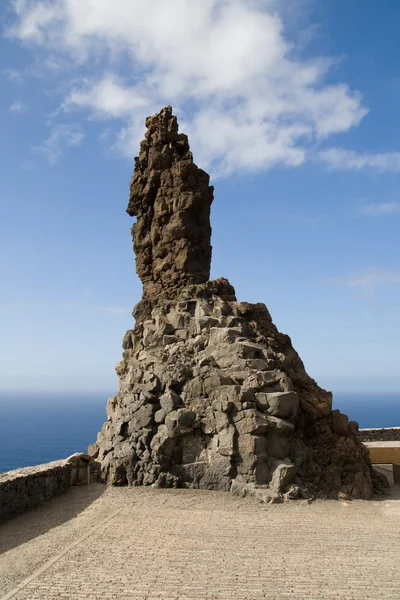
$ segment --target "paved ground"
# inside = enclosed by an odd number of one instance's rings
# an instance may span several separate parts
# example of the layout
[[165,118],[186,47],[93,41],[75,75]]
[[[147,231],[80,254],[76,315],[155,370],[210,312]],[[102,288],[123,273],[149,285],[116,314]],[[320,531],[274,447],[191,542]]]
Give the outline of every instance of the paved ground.
[[47,505],[0,526],[0,600],[151,600],[156,599],[173,600],[257,600],[261,599],[298,600],[400,600],[400,490],[395,487],[393,497],[382,501],[318,502],[310,504],[300,501],[285,505],[262,506],[249,499],[239,499],[227,493],[183,490],[155,490],[147,488],[106,488],[100,485],[74,489]]

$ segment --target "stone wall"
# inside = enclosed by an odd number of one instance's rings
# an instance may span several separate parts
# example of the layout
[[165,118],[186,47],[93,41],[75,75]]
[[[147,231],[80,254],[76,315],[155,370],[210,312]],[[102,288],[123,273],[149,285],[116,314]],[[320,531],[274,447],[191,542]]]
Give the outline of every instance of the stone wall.
[[[73,485],[77,485],[77,479],[86,484],[90,472],[90,482],[99,481],[100,473],[98,464],[85,454],[75,454],[68,458],[44,464],[18,469],[0,474],[0,523],[40,505],[54,497],[67,491]],[[90,465],[88,471],[87,465]]]
[[359,441],[363,442],[382,441],[400,441],[400,427],[396,427],[394,428],[370,428],[360,429],[358,435]]

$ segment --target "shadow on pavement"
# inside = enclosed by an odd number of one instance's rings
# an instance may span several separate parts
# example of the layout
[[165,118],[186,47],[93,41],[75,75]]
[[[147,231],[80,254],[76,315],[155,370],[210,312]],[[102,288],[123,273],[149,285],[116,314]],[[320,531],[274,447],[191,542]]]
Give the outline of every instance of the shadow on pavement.
[[378,501],[382,502],[387,501],[400,500],[400,485],[395,485],[391,484],[389,489],[389,493],[388,495],[380,494],[376,494],[373,499],[374,501]]
[[89,486],[73,487],[61,496],[55,497],[43,505],[18,516],[0,525],[0,554],[6,552],[39,536],[44,534],[51,529],[60,525],[76,517],[103,494],[108,486],[101,484],[92,484]]
[[373,466],[374,470],[381,474],[385,475],[388,481],[390,486],[388,495],[376,495],[374,498],[375,501],[396,500],[400,500],[400,485],[394,483],[393,474],[393,470],[392,465],[384,464],[374,464]]

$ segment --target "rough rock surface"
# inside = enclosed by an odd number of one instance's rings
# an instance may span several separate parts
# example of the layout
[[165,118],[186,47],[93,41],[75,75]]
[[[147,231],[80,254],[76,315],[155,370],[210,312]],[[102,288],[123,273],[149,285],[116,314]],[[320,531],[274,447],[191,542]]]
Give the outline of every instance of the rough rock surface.
[[144,139],[141,143],[139,156],[135,158],[135,168],[130,187],[130,197],[127,211],[129,215],[137,217],[132,229],[137,272],[143,283],[143,297],[157,297],[161,294],[167,294],[170,298],[182,287],[191,283],[202,283],[209,279],[211,259],[211,245],[210,208],[213,198],[213,187],[209,185],[209,175],[195,165],[186,135],[178,132],[178,124],[170,106],[163,109],[160,113],[146,119],[147,132]]
[[288,336],[277,331],[265,305],[237,302],[233,286],[225,279],[209,281],[211,255],[209,214],[212,196],[208,175],[194,165],[186,136],[178,133],[176,118],[168,107],[146,121],[148,129],[133,174],[128,212],[138,218],[132,230],[138,271],[143,283],[143,298],[134,309],[135,327],[126,333],[123,342],[123,358],[116,367],[120,383],[120,390],[107,404],[107,420],[89,452],[101,461],[103,478],[113,485],[148,485],[213,489],[253,495],[265,501],[303,497],[324,497],[371,498],[375,489],[385,489],[385,481],[372,470],[367,450],[357,439],[358,425],[336,410],[331,410],[332,395],[319,387],[308,375]]

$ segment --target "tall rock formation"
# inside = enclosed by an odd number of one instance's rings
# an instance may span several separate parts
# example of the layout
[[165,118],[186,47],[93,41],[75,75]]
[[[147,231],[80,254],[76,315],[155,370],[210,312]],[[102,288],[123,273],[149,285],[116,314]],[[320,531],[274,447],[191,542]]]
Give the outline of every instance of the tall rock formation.
[[107,420],[89,452],[101,460],[103,479],[114,485],[150,485],[214,489],[253,494],[265,500],[283,497],[325,497],[372,498],[374,487],[384,489],[384,481],[373,472],[366,448],[357,441],[357,425],[337,410],[331,410],[332,395],[319,387],[308,375],[288,336],[278,332],[265,305],[237,302],[234,289],[226,279],[209,281],[211,254],[210,208],[213,198],[208,175],[194,164],[186,135],[178,133],[178,125],[170,106],[146,120],[147,132],[135,164],[127,213],[137,218],[132,230],[138,275],[143,283],[143,298],[134,309],[135,327],[126,333],[123,342],[123,358],[116,367],[120,383],[118,392],[107,404]]
[[186,134],[178,134],[178,125],[176,117],[172,115],[172,107],[166,107],[158,115],[146,118],[146,139],[141,142],[139,156],[135,158],[135,169],[131,182],[129,203],[127,210],[128,214],[137,218],[132,230],[137,272],[143,284],[143,298],[174,297],[183,286],[193,283],[203,283],[209,279],[211,259],[211,246],[210,207],[213,200],[213,187],[209,186],[209,175],[195,166]]

